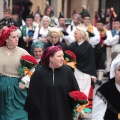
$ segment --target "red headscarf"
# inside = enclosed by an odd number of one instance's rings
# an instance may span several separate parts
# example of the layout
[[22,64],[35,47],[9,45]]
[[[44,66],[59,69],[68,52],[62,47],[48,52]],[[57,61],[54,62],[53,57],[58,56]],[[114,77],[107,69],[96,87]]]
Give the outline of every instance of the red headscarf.
[[51,56],[58,51],[61,51],[62,49],[62,47],[58,45],[59,46],[52,46],[45,49],[41,57],[41,63],[42,65],[46,65],[48,61],[50,56]]
[[4,30],[2,32],[0,36],[0,47],[5,45],[5,42],[7,41],[5,41],[8,37],[9,35],[12,31],[17,29],[18,28],[14,26],[10,26],[12,27],[7,28]]

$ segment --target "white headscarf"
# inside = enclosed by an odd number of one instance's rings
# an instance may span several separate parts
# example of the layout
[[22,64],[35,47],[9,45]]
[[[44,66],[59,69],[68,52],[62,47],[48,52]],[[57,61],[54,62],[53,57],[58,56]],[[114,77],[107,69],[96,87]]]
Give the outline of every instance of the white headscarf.
[[115,71],[118,66],[120,66],[120,54],[112,61],[110,71],[110,79],[114,78],[115,76]]

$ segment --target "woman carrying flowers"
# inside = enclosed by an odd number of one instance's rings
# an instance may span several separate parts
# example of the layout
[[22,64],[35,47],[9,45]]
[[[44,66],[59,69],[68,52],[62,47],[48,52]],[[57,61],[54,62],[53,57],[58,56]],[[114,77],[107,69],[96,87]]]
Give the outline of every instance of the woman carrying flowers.
[[69,92],[76,90],[79,90],[79,88],[73,72],[72,71],[68,66],[63,64],[64,62],[64,56],[63,51],[61,46],[51,46],[44,50],[44,51],[41,58],[41,66],[36,69],[31,78],[30,83],[29,89],[28,96],[26,100],[25,109],[28,113],[29,120],[73,120],[72,112],[73,108],[73,106],[71,102],[70,101]]
[[0,120],[26,120],[28,119],[26,110],[25,112],[24,109],[24,105],[27,94],[27,91],[24,86],[24,89],[22,83],[19,83],[21,79],[21,76],[19,72],[19,68],[21,65],[20,60],[23,55],[28,55],[28,52],[25,50],[21,48],[17,47],[18,43],[18,34],[16,30],[16,27],[12,26],[2,31],[0,38]]
[[74,33],[74,34],[76,41],[70,44],[69,46],[69,50],[71,50],[76,56],[76,68],[74,69],[74,73],[79,86],[80,90],[85,93],[88,98],[89,95],[89,99],[91,102],[89,107],[92,108],[93,89],[92,82],[93,84],[96,80],[96,70],[95,63],[94,52],[92,47],[89,42],[89,39],[88,34],[83,28],[79,27],[77,27]]

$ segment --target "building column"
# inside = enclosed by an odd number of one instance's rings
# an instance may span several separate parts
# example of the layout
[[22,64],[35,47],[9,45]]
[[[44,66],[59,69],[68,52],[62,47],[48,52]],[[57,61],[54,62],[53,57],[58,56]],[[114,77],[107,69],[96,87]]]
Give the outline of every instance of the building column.
[[99,0],[88,0],[88,11],[91,11],[89,12],[90,14],[91,18],[91,22],[94,26],[94,21],[95,17],[94,19],[95,13],[95,11],[98,11]]
[[3,0],[0,0],[0,19],[2,19],[4,17],[3,12],[3,3],[4,5]]
[[58,19],[59,14],[62,10],[62,0],[51,0],[51,6],[53,7],[54,11],[55,18],[56,16]]
[[86,6],[87,8],[88,0],[81,0],[81,7],[84,6]]
[[45,15],[44,14],[45,4],[46,0],[31,0],[31,1],[33,4],[33,8],[32,9],[33,13],[35,13],[36,7],[39,6],[41,11],[41,14]]

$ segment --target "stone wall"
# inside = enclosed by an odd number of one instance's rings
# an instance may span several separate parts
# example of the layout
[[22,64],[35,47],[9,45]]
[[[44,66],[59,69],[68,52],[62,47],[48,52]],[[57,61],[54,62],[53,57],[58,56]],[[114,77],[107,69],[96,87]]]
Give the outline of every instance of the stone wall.
[[0,19],[4,18],[3,17],[3,0],[0,0]]

